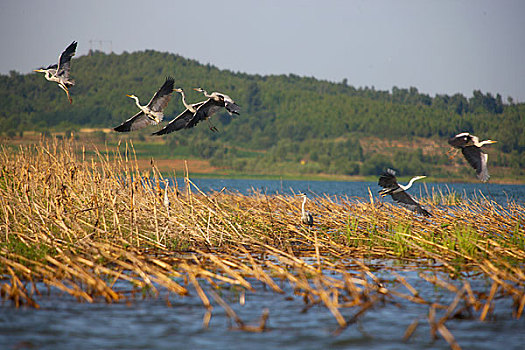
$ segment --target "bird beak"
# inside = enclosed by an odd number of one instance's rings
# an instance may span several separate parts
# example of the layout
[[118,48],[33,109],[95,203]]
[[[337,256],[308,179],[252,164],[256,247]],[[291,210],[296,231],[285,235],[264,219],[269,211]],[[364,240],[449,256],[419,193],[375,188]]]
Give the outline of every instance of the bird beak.
[[491,144],[496,143],[499,141],[489,140],[490,142],[489,143]]
[[126,96],[131,98],[132,96],[128,94]]
[[193,88],[193,90],[197,91],[201,91],[200,90],[199,88]]
[[43,72],[43,69],[35,69],[37,70],[32,70],[35,72]]

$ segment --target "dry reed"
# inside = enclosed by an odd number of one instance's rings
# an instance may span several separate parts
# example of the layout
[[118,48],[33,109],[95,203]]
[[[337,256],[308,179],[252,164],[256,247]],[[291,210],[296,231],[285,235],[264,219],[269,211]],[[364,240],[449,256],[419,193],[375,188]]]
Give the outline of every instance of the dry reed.
[[[522,204],[512,203],[503,206],[485,198],[476,201],[460,200],[454,195],[444,202],[442,193],[422,200],[431,210],[433,217],[424,218],[388,203],[382,203],[370,195],[369,200],[336,196],[318,196],[309,203],[309,210],[314,213],[316,225],[311,229],[300,225],[300,200],[292,195],[255,193],[249,196],[227,191],[204,193],[194,186],[186,173],[186,188],[164,187],[166,180],[152,162],[149,170],[138,169],[132,144],[121,145],[116,149],[88,154],[73,141],[53,141],[15,149],[2,147],[0,154],[0,245],[1,296],[15,304],[38,307],[38,301],[35,281],[42,282],[87,302],[103,300],[109,303],[129,298],[129,293],[113,288],[117,281],[127,281],[131,289],[147,289],[151,295],[158,295],[161,288],[177,295],[197,293],[206,311],[202,324],[207,328],[214,306],[222,307],[240,330],[264,332],[269,312],[265,310],[258,326],[248,326],[213,289],[231,287],[254,291],[254,280],[278,293],[285,293],[277,282],[291,286],[295,294],[302,296],[306,306],[321,305],[327,308],[335,318],[336,333],[344,330],[377,304],[403,301],[428,305],[428,319],[433,337],[440,335],[454,348],[460,348],[445,323],[460,313],[469,313],[483,321],[493,312],[495,298],[511,297],[514,302],[513,316],[520,319],[525,305],[524,282],[525,240],[524,236],[525,210]],[[423,298],[413,286],[391,266],[378,267],[390,277],[378,277],[366,259],[403,260],[406,266],[425,266],[444,273],[420,273],[420,278],[455,295],[451,304],[445,305]],[[445,277],[459,278],[470,273],[478,273],[492,282],[490,290],[472,290],[468,281],[453,284]],[[408,341],[420,323],[418,318],[405,330],[404,339]]]

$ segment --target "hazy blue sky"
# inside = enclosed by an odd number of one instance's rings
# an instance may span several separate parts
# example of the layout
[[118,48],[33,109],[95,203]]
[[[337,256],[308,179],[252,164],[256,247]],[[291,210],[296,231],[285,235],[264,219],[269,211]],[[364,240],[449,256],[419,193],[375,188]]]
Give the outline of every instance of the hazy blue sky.
[[[345,78],[355,87],[373,86],[377,89],[390,90],[394,86],[405,88],[415,86],[422,92],[432,95],[462,93],[470,98],[474,89],[511,96],[518,101],[525,101],[525,0],[438,0],[434,1],[416,0],[314,0],[235,0],[135,1],[87,0],[81,1],[41,0],[0,0],[0,74],[14,70],[25,73],[35,68],[55,62],[60,52],[73,40],[79,41],[77,55],[87,54],[91,40],[111,40],[113,52],[119,53],[150,49],[174,53],[232,71],[263,74],[294,74],[339,82]],[[106,41],[102,47],[107,52],[111,47]],[[99,48],[99,43],[93,43],[93,48]]]

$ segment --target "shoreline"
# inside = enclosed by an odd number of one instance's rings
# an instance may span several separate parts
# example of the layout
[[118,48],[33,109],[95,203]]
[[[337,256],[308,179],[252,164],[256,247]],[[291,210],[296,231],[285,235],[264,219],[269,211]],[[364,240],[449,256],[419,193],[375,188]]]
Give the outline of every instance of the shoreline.
[[[205,173],[191,172],[190,170],[190,178],[204,178],[211,179],[215,178],[220,179],[242,179],[265,180],[305,181],[350,182],[377,182],[378,176],[355,176],[333,175],[321,175],[317,176],[301,175],[293,175],[251,174],[244,174],[240,173],[234,174],[212,173]],[[448,179],[428,176],[423,183],[442,183],[465,184],[471,184],[482,183],[478,181],[470,181],[467,179]],[[499,179],[492,181],[490,181],[486,184],[511,185],[525,185],[525,181],[521,181],[517,179],[510,180],[506,179]],[[397,179],[401,181],[410,180],[410,176],[401,176]],[[171,171],[161,170],[162,176],[168,176]],[[182,178],[185,176],[177,176],[177,178]]]
[[[323,173],[313,174],[301,174],[292,172],[287,174],[253,173],[240,172],[235,170],[213,166],[208,159],[176,156],[171,158],[150,156],[136,152],[133,156],[139,170],[144,171],[152,169],[152,162],[163,176],[174,174],[178,177],[184,177],[187,169],[193,178],[245,179],[272,180],[322,181],[347,182],[376,182],[379,175],[348,175]],[[0,139],[0,145],[15,148],[25,145],[38,145],[41,140],[38,133],[28,130],[23,138],[7,139]],[[479,183],[472,169],[472,174],[462,177],[446,177],[429,175],[425,182],[465,184]],[[488,183],[504,185],[525,185],[525,178],[513,177],[501,177],[501,172],[508,172],[513,168],[497,168],[497,175],[492,175]],[[82,144],[87,152],[98,151],[104,152],[110,147],[115,151],[119,148],[118,144],[100,143],[89,137],[76,143]],[[397,176],[400,181],[408,181],[412,176]],[[141,148],[140,143],[136,143],[132,146],[137,151]],[[84,128],[82,134],[89,134],[97,129],[88,132]]]

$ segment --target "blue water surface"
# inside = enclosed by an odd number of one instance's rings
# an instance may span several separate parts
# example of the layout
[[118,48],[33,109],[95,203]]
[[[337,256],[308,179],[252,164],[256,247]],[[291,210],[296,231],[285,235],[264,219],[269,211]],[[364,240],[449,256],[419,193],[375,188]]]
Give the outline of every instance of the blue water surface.
[[[380,188],[376,182],[317,181],[291,180],[269,180],[247,179],[228,179],[196,178],[191,180],[202,192],[219,191],[223,189],[237,191],[242,194],[248,195],[256,191],[261,193],[272,194],[278,193],[289,194],[302,192],[313,195],[333,195],[364,198],[369,198],[369,189],[374,196]],[[429,183],[420,181],[415,183],[409,191],[414,196],[430,196],[433,192],[447,194],[451,191],[470,199],[485,197],[496,201],[501,204],[513,201],[523,204],[525,200],[525,185],[481,183]],[[176,183],[180,186],[184,185],[184,180],[179,178]],[[171,184],[175,183],[172,178]]]
[[[40,309],[22,307],[17,309],[8,302],[0,307],[0,349],[207,349],[285,349],[292,350],[315,349],[450,349],[448,343],[442,338],[432,339],[430,326],[427,320],[429,307],[400,299],[395,302],[378,303],[340,333],[336,333],[339,325],[326,307],[316,306],[306,309],[301,297],[294,294],[290,284],[280,284],[285,294],[277,294],[253,279],[248,279],[257,292],[247,292],[244,306],[239,303],[239,293],[228,289],[220,291],[222,297],[246,324],[257,325],[264,309],[268,309],[269,315],[266,332],[252,333],[236,330],[236,324],[227,315],[223,308],[212,300],[213,310],[209,328],[205,329],[202,323],[205,310],[196,292],[189,285],[190,295],[182,297],[163,293],[158,297],[137,298],[128,302],[107,304],[102,301],[95,303],[81,303],[53,288],[38,298]],[[456,319],[447,321],[446,325],[463,349],[522,349],[525,342],[525,317],[517,320],[512,316],[512,299],[495,300],[494,311],[486,321],[482,322],[477,319]],[[435,287],[417,276],[417,271],[398,271],[417,290],[424,299],[448,305],[452,302],[455,294]],[[483,279],[470,279],[473,290],[490,289],[490,282]],[[403,333],[415,320],[419,320],[419,325],[410,340],[403,341]],[[358,310],[342,308],[341,313],[347,319],[351,319]],[[437,319],[444,314],[445,310],[437,310]],[[388,277],[388,271],[375,273],[380,279],[382,273]],[[402,286],[398,291],[406,293]],[[457,281],[448,281],[453,284],[461,283]]]

